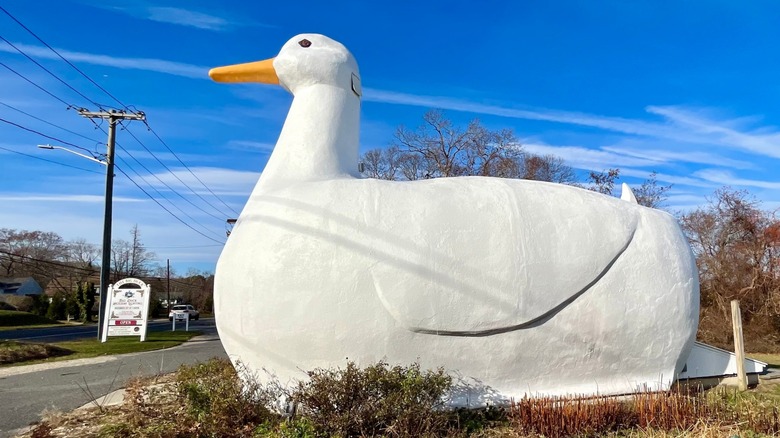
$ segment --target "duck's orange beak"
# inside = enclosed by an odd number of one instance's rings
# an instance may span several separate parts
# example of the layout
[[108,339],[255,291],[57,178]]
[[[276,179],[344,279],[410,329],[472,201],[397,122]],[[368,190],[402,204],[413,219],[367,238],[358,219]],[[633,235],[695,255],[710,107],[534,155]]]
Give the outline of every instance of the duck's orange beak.
[[273,64],[274,58],[265,60],[241,64],[232,65],[214,68],[209,71],[210,78],[216,82],[231,83],[256,82],[270,84],[279,84],[279,80],[274,69]]

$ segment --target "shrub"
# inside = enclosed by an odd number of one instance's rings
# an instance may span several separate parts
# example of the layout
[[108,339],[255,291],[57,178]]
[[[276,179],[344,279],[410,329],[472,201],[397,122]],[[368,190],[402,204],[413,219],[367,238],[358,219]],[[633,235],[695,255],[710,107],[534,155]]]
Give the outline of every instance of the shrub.
[[320,435],[341,437],[386,435],[395,436],[426,436],[440,433],[445,430],[448,422],[448,414],[442,411],[443,397],[451,387],[452,379],[440,368],[434,371],[421,371],[418,363],[407,367],[397,366],[390,367],[386,362],[381,361],[374,365],[361,369],[354,362],[348,362],[345,369],[318,369],[307,372],[309,381],[300,382],[292,394],[292,399],[298,406],[300,413],[310,420]]
[[56,324],[57,322],[27,312],[4,310],[0,310],[0,327],[22,326],[29,325]]
[[47,296],[42,294],[38,295],[31,296],[32,300],[32,305],[30,311],[32,313],[40,316],[45,317],[49,307],[50,303],[50,298]]
[[30,296],[23,296],[9,295],[7,296],[3,296],[1,300],[11,306],[15,307],[15,309],[5,309],[8,310],[18,310],[24,312],[30,312],[33,308],[34,298]]
[[65,320],[66,304],[66,300],[63,295],[58,293],[58,294],[54,296],[48,306],[46,314],[46,318],[53,320]]
[[71,293],[66,295],[65,302],[65,313],[67,318],[70,319],[76,320],[80,318],[80,308],[78,304],[77,298],[75,293]]
[[255,427],[268,421],[277,422],[279,417],[270,409],[281,396],[274,385],[263,386],[255,379],[241,380],[230,362],[222,359],[213,359],[207,362],[189,366],[182,366],[176,376],[175,389],[180,400],[185,402],[187,419],[183,420],[181,424],[190,425],[196,429],[191,431],[192,436],[242,437],[252,435]]

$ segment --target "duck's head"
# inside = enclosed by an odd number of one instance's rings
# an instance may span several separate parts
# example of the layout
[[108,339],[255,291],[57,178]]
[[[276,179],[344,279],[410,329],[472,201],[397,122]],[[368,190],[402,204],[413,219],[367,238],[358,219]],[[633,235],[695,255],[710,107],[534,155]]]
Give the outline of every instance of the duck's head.
[[267,60],[214,68],[209,71],[209,75],[214,81],[231,83],[244,82],[255,82],[273,84],[279,84],[293,94],[298,90],[314,84],[326,84],[350,90],[359,98],[362,94],[358,66],[353,56],[342,44],[323,35],[315,34],[299,34],[285,43],[276,57]]

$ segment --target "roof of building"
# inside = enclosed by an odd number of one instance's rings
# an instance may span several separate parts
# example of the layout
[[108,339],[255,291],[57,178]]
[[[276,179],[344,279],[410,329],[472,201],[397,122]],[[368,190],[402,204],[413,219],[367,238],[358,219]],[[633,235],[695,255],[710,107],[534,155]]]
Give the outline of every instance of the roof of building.
[[18,277],[14,278],[0,278],[0,293],[8,293],[12,294],[17,292],[20,287],[25,283],[31,281],[36,282],[32,277]]

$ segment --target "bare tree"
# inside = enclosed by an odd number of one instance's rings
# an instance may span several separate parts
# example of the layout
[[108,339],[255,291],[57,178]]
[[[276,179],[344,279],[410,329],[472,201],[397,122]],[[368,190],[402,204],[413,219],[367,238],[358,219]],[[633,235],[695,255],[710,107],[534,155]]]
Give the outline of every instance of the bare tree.
[[127,241],[119,239],[112,242],[112,262],[113,280],[115,281],[124,277],[133,277],[146,276],[151,272],[153,268],[152,264],[156,255],[145,248],[140,238],[140,232],[137,225],[134,225],[130,232],[131,236],[131,241]]
[[364,166],[363,175],[369,178],[392,180],[396,179],[400,167],[399,162],[400,154],[397,147],[393,146],[386,149],[373,149],[368,151],[362,156],[361,161]]
[[398,167],[403,179],[410,180],[415,180],[432,178],[434,173],[434,169],[426,159],[422,155],[407,153],[400,153],[398,157]]
[[589,180],[591,184],[588,188],[590,190],[609,195],[613,194],[615,183],[619,176],[621,170],[614,168],[599,172],[591,171],[589,174]]
[[[667,192],[671,189],[672,185],[660,185],[657,180],[657,176],[656,172],[651,172],[646,180],[642,182],[641,186],[632,189],[638,204],[652,208],[661,208],[662,204],[667,198]],[[589,178],[590,186],[586,187],[590,190],[596,191],[603,194],[614,195],[614,187],[619,178],[620,173],[620,169],[612,168],[605,171],[598,172],[592,171],[589,174]]]
[[431,165],[435,173],[432,177],[442,177],[457,176],[459,171],[458,166],[458,160],[464,158],[461,153],[468,145],[467,132],[453,125],[450,120],[445,118],[441,111],[432,110],[423,115],[424,124],[412,131],[400,125],[395,134],[395,145],[406,152],[420,155],[424,160]]
[[652,172],[642,184],[642,185],[635,189],[633,191],[638,203],[645,206],[653,208],[660,208],[662,204],[667,198],[667,192],[671,189],[672,185],[660,185],[657,180],[657,176],[656,172]]
[[[576,173],[562,158],[554,155],[538,155],[525,153],[511,130],[490,130],[475,119],[464,128],[456,125],[439,110],[430,110],[423,117],[423,125],[413,130],[401,126],[396,129],[394,141],[390,148],[369,150],[360,157],[364,167],[363,176],[389,180],[415,180],[440,177],[463,176],[486,176],[535,180],[579,186]],[[658,184],[655,171],[634,192],[640,205],[657,208],[662,204],[670,187]],[[605,194],[612,195],[621,171],[615,168],[600,172],[591,171],[589,175],[590,185],[586,188]]]
[[413,131],[402,126],[397,129],[393,145],[399,153],[398,166],[406,179],[414,179],[471,175],[494,176],[502,176],[510,166],[505,165],[507,160],[518,161],[522,156],[522,151],[511,130],[489,130],[475,119],[464,129],[454,124],[441,111],[430,110],[423,117],[423,124]]
[[81,267],[92,267],[97,262],[101,255],[101,250],[97,245],[88,242],[83,238],[78,238],[68,242],[66,245],[67,251],[67,257],[69,261]]
[[485,176],[535,179],[566,183],[574,180],[575,172],[560,159],[551,155],[539,156],[525,154],[511,130],[490,130],[475,119],[464,128],[457,126],[440,111],[432,110],[423,115],[423,124],[414,131],[401,126],[396,130],[394,143],[388,149],[374,149],[364,153],[361,159],[364,165],[363,175],[370,178],[393,180],[399,179],[410,180],[455,176]]
[[0,228],[0,277],[24,277],[31,276],[44,287],[53,278],[60,274],[63,269],[67,271],[66,258],[66,246],[62,237],[55,233],[51,232],[19,230],[4,228]]
[[541,156],[540,155],[526,154],[524,161],[524,165],[522,178],[525,179],[543,181],[566,184],[573,184],[576,180],[576,175],[573,168],[565,164],[565,161],[561,158],[550,154]]
[[708,205],[681,216],[680,221],[695,254],[700,276],[702,313],[699,336],[705,341],[725,347],[730,346],[730,300],[739,299],[744,313],[746,332],[755,336],[746,336],[748,344],[759,351],[768,345],[759,345],[759,341],[776,345],[780,343],[780,223],[775,212],[762,211],[759,203],[746,192],[724,188],[715,192]]

